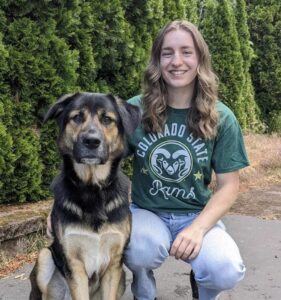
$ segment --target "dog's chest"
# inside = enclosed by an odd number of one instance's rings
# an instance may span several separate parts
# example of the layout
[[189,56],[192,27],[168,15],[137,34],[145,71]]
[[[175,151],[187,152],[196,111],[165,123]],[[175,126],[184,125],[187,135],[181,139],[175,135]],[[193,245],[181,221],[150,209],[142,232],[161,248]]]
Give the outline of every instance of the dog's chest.
[[63,239],[63,243],[68,257],[77,258],[84,262],[85,268],[89,278],[91,278],[93,274],[100,275],[104,272],[109,265],[111,261],[113,256],[117,256],[122,254],[123,248],[126,241],[124,235],[119,231],[115,229],[109,229],[99,233],[94,232],[89,230],[81,229],[75,227],[68,227],[65,231]]

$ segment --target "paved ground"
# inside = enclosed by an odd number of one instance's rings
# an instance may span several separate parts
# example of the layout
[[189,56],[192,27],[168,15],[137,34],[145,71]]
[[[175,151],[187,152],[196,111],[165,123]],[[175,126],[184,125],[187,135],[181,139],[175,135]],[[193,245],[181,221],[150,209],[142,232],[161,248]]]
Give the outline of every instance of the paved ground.
[[[229,299],[234,300],[260,300],[262,299],[281,300],[281,221],[273,220],[263,220],[253,217],[237,215],[229,215],[223,219],[228,230],[239,245],[241,252],[247,266],[247,271],[245,279],[238,287],[231,291],[224,293],[220,299],[225,300]],[[158,289],[158,299],[163,300],[184,300],[192,299],[189,283],[189,274],[190,268],[184,264],[173,259],[169,258],[165,264],[157,270],[156,274]],[[0,280],[0,300],[23,300],[28,298],[30,287],[29,282],[27,278],[32,266],[27,264],[23,269],[5,279]],[[131,274],[127,271],[127,288],[122,300],[132,300],[132,295],[130,291]]]

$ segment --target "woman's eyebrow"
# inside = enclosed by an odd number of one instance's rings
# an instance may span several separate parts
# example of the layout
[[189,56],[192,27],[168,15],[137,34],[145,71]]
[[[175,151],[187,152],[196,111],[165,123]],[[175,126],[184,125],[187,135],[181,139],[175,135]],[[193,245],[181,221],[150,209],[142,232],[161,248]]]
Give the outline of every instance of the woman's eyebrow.
[[[179,48],[183,49],[194,49],[194,47],[190,46],[183,46]],[[171,47],[165,47],[161,49],[162,51],[165,50],[172,50],[175,48]]]
[[161,49],[162,51],[165,50],[173,50],[173,48],[171,47],[165,47]]

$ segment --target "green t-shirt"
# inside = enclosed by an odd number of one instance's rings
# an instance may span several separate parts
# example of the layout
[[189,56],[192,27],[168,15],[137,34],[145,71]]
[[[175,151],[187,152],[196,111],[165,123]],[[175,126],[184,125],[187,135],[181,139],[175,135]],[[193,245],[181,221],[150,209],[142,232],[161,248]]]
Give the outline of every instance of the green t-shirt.
[[[237,120],[231,110],[221,102],[217,101],[216,108],[220,114],[218,133],[215,139],[211,140],[206,140],[199,138],[194,138],[186,124],[186,116],[189,109],[175,109],[168,107],[168,114],[166,123],[162,133],[147,133],[140,127],[137,128],[130,140],[130,147],[134,153],[133,164],[132,191],[132,201],[141,207],[153,211],[164,211],[177,213],[194,212],[201,211],[211,197],[211,191],[208,187],[211,181],[212,169],[217,173],[225,173],[234,171],[240,169],[249,165],[247,157],[240,127]],[[134,105],[141,106],[141,96],[135,96],[127,101]]]

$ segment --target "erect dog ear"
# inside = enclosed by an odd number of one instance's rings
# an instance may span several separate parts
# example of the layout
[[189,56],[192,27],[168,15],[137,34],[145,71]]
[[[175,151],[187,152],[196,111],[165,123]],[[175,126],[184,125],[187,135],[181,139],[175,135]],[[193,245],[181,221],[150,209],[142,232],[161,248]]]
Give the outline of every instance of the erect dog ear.
[[65,107],[73,98],[74,94],[66,94],[62,96],[57,100],[57,101],[49,110],[46,114],[44,118],[43,123],[44,123],[51,119],[57,119],[63,111]]
[[140,108],[125,101],[115,96],[114,98],[118,106],[118,110],[121,117],[122,124],[127,135],[131,136],[135,130],[139,125],[141,121],[141,110]]

